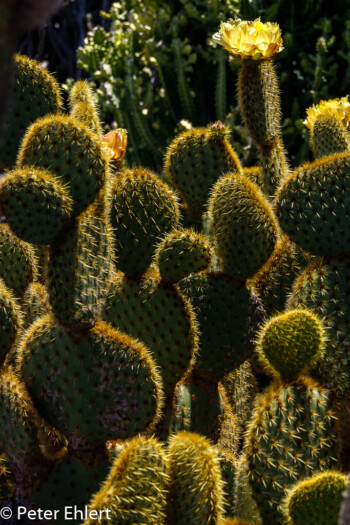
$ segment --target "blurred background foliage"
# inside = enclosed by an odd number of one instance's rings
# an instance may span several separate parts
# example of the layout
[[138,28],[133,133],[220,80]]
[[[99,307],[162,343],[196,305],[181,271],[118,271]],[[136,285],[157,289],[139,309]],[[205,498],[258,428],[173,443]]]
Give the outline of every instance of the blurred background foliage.
[[203,126],[220,118],[230,127],[233,146],[245,165],[254,165],[256,161],[255,149],[241,122],[236,95],[237,66],[225,50],[211,42],[211,36],[219,29],[220,21],[235,18],[251,20],[260,16],[263,22],[276,21],[281,27],[285,50],[275,58],[280,80],[283,114],[283,133],[291,164],[296,165],[309,158],[308,137],[304,124],[306,108],[322,99],[336,98],[348,95],[350,88],[350,0],[296,0],[181,0],[127,0],[119,2],[87,0],[65,0],[62,10],[44,27],[30,32],[23,39],[19,51],[46,64],[68,91],[74,80],[81,78],[89,78],[97,91],[102,118],[108,127],[124,127],[128,129],[129,137],[127,160],[130,164],[141,164],[160,171],[165,149],[176,133],[192,126]]

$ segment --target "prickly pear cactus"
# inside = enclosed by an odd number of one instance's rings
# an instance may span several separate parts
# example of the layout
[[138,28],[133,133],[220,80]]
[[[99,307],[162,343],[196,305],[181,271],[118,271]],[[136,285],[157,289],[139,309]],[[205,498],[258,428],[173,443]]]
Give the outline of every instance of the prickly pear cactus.
[[317,158],[331,155],[349,150],[350,143],[347,131],[349,120],[348,110],[349,104],[348,97],[344,97],[339,99],[322,100],[316,105],[312,106],[306,109],[307,119],[303,122],[310,131],[310,145],[315,157]]
[[[114,523],[125,525],[132,523],[143,523],[147,525],[165,525],[169,523],[166,518],[166,512],[169,480],[168,467],[168,460],[164,446],[154,439],[139,436],[126,443],[119,455],[116,459],[106,480],[99,491],[94,496],[89,507],[89,511],[97,511],[100,517],[99,522],[103,525]],[[85,521],[83,525],[93,525],[95,521],[92,516]]]
[[15,491],[15,480],[13,474],[10,469],[9,464],[5,457],[0,456],[0,505],[5,501],[10,499],[14,495]]
[[196,349],[196,326],[192,311],[187,301],[172,284],[163,283],[156,275],[150,275],[140,282],[129,280],[123,275],[115,276],[112,281],[103,315],[104,320],[114,326],[119,330],[127,332],[139,340],[143,341],[152,352],[160,369],[166,393],[172,396],[175,385],[181,378],[188,367]]
[[154,174],[146,169],[136,168],[122,172],[115,180],[111,190],[111,223],[115,234],[114,252],[117,268],[123,272],[128,277],[140,277],[150,266],[155,249],[160,239],[176,227],[179,219],[179,210],[176,196],[173,191]]
[[228,141],[228,131],[221,122],[217,122],[205,128],[194,128],[179,135],[170,145],[167,152],[164,169],[170,182],[179,192],[187,207],[187,213],[195,219],[200,219],[205,210],[205,206],[211,189],[213,185],[221,175],[230,172],[240,174],[242,169],[239,161]]
[[287,523],[291,525],[312,525],[316,524],[323,525],[338,525],[339,521],[339,513],[344,491],[347,485],[348,478],[345,474],[335,471],[325,471],[295,484],[288,493],[284,505],[284,513]]
[[[94,327],[84,332],[70,332],[57,323],[53,317],[49,315],[41,318],[30,328],[21,344],[18,369],[36,406],[42,415],[67,437],[73,448],[88,448],[95,443],[115,439],[125,439],[155,424],[160,415],[162,394],[160,385],[161,381],[153,361],[143,346],[124,334],[119,333],[101,321],[97,322]],[[44,363],[50,363],[49,369]]]
[[108,157],[105,148],[100,139],[81,122],[69,116],[57,114],[48,116],[38,120],[29,127],[23,140],[17,163],[22,168],[29,165],[48,170],[66,186],[69,195],[73,200],[73,208],[71,216],[76,217],[94,201],[107,178]]
[[248,431],[245,444],[245,453],[248,460],[248,470],[254,498],[259,508],[263,524],[279,525],[282,519],[282,503],[286,492],[293,484],[296,478],[309,477],[315,472],[331,468],[336,465],[336,438],[333,412],[325,390],[310,379],[301,379],[290,385],[279,385],[275,383],[258,399]]
[[228,174],[218,180],[212,191],[208,207],[209,214],[212,218],[211,227],[217,246],[218,253],[221,258],[225,271],[234,278],[244,280],[254,275],[268,259],[273,252],[278,235],[278,225],[271,208],[258,186],[245,177],[232,174]]
[[0,277],[0,364],[4,361],[8,352],[9,352],[16,339],[18,333],[22,327],[23,317],[20,308],[20,306],[11,292],[6,286],[2,279]]
[[16,236],[27,242],[37,244],[49,244],[53,242],[67,225],[72,213],[73,203],[64,185],[47,171],[28,167],[9,171],[1,182],[0,189],[0,206],[12,230]]
[[312,149],[316,158],[328,156],[336,153],[340,153],[350,149],[350,142],[346,128],[336,115],[330,113],[321,115],[314,121],[310,136],[311,149]]
[[78,217],[71,221],[69,226],[49,249],[49,259],[47,265],[47,281],[51,307],[56,317],[64,326],[72,328],[87,328],[92,326],[101,313],[106,295],[107,284],[112,268],[110,253],[110,243],[111,239],[108,222],[103,211],[101,213],[99,204],[93,204]]
[[350,249],[349,224],[349,185],[350,153],[346,152],[319,159],[311,163],[305,164],[290,174],[279,188],[276,198],[277,215],[282,229],[290,238],[294,242],[304,250],[314,255],[327,256],[348,253]]
[[285,380],[296,378],[299,374],[303,374],[322,358],[327,339],[323,325],[316,315],[310,310],[296,310],[291,310],[272,318],[266,323],[259,333],[256,343],[256,351],[262,364],[270,374],[276,377],[280,377]]
[[169,458],[169,466],[170,486],[168,523],[172,525],[201,525],[205,523],[209,525],[216,525],[223,519],[223,484],[221,476],[219,459],[208,441],[203,437],[197,434],[185,432],[181,432],[172,437],[169,442],[168,454]]
[[30,282],[34,280],[37,274],[37,270],[35,253],[33,247],[28,243],[22,241],[15,236],[7,224],[0,224],[0,276],[3,280],[5,284],[13,293],[16,297],[20,298],[23,294]]
[[347,323],[349,306],[348,297],[350,293],[349,287],[350,259],[346,256],[328,258],[319,258],[308,266],[305,269],[295,281],[290,298],[287,303],[287,308],[307,308],[313,310],[322,320],[327,329],[327,335],[328,343],[325,348],[323,359],[317,363],[312,372],[313,376],[326,384],[332,385],[340,395],[345,395],[349,392],[350,382],[350,356],[348,348],[349,332]]
[[84,80],[80,80],[74,84],[69,94],[69,103],[71,111],[70,112],[71,116],[85,124],[90,130],[100,136],[102,135],[102,128],[99,116],[99,114],[96,102],[96,97],[91,87],[88,82]]
[[[298,316],[297,311],[278,315],[266,323],[261,329],[258,346],[258,352],[263,354],[263,360],[268,362],[269,370],[274,369],[274,375],[279,377],[257,398],[254,410],[245,439],[244,451],[253,496],[259,508],[263,524],[278,525],[282,519],[282,503],[287,491],[297,479],[307,478],[315,472],[326,470],[336,465],[337,449],[334,412],[326,389],[309,378],[299,375],[307,362],[311,363],[314,358],[320,355],[323,342],[321,325],[311,312],[299,312],[299,324],[296,329],[295,320]],[[301,339],[303,339],[302,358],[299,357]],[[282,364],[286,360],[286,374]]]
[[26,130],[30,124],[39,118],[50,113],[56,113],[62,110],[63,104],[59,86],[55,78],[45,68],[41,67],[39,63],[25,56],[17,55],[14,57],[15,73],[14,90],[11,97],[10,106],[5,124],[6,130],[1,141],[0,158],[0,164],[1,168],[10,167],[15,163],[20,143]]
[[289,296],[291,292],[294,281],[310,261],[311,257],[305,254],[300,248],[290,241],[285,234],[278,241],[273,252],[268,260],[256,274],[254,275],[249,284],[257,295],[261,298],[267,317],[271,316],[284,310]]

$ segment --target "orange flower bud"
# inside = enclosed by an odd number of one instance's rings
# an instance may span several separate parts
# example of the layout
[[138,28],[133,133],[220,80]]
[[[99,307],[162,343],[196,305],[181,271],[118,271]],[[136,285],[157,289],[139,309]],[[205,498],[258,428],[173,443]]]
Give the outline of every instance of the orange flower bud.
[[120,161],[122,160],[125,154],[127,145],[127,130],[119,128],[110,132],[103,136],[103,140],[108,144],[111,157],[111,159],[115,160]]

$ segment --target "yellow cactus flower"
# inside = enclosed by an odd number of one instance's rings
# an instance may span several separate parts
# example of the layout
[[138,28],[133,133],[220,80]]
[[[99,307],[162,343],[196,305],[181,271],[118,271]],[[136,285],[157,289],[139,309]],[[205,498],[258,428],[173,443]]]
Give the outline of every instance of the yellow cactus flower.
[[111,159],[115,160],[120,161],[122,160],[125,154],[127,145],[127,130],[119,128],[110,132],[103,136],[103,140],[108,144],[111,157]]
[[233,20],[231,19],[226,22],[221,22],[220,31],[213,35],[213,40],[218,43],[224,46],[227,51],[239,58],[244,59],[251,59],[255,60],[266,59],[271,57],[283,50],[281,31],[278,24],[269,22],[263,24],[259,18],[253,21],[243,21],[239,19]]
[[312,106],[306,110],[307,114],[307,118],[303,122],[307,128],[312,129],[314,125],[316,118],[322,115],[326,116],[328,114],[334,116],[340,120],[345,126],[347,128],[349,127],[350,119],[350,103],[347,96],[338,99],[322,100],[319,104]]

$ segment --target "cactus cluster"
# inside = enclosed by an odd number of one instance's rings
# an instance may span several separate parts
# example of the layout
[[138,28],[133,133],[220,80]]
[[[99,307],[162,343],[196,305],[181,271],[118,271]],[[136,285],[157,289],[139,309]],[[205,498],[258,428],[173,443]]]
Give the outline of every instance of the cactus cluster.
[[[27,69],[18,69],[16,80],[19,94],[36,88],[42,98],[57,101],[38,115],[28,113],[24,135],[7,161],[8,170],[0,185],[0,206],[5,222],[0,225],[0,454],[0,498],[28,509],[63,509],[68,503],[89,509],[83,524],[101,523],[160,525],[280,525],[288,519],[290,524],[336,524],[350,461],[348,448],[350,371],[348,304],[349,243],[348,152],[344,139],[347,129],[335,112],[312,119],[312,143],[317,160],[290,171],[281,135],[278,82],[272,56],[282,48],[277,26],[256,21],[223,23],[215,40],[239,58],[240,68],[238,89],[243,118],[259,150],[261,165],[254,170],[244,169],[228,141],[228,132],[221,122],[186,131],[174,139],[165,154],[163,177],[144,168],[125,166],[126,131],[118,130],[104,136],[94,95],[86,82],[77,82],[71,91],[68,110],[64,109],[56,82],[36,62],[16,56],[16,64],[28,63]],[[325,135],[332,137],[325,158]],[[56,523],[65,523],[62,512]],[[242,39],[236,38],[243,25]]]

